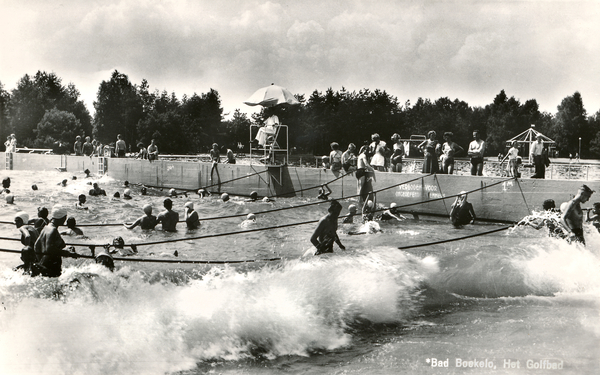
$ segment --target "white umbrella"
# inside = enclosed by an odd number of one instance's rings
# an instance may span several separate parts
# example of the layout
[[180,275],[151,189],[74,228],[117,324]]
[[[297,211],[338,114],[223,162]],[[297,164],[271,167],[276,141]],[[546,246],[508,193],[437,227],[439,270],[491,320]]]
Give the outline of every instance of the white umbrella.
[[246,101],[244,103],[250,106],[260,105],[264,107],[272,107],[281,104],[285,103],[292,104],[300,104],[299,102],[290,91],[280,86],[272,84],[272,85],[262,88],[258,90]]

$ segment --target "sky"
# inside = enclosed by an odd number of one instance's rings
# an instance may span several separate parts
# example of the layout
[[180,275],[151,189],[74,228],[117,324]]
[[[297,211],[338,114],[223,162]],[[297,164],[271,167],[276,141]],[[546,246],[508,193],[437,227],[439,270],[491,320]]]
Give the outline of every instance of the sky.
[[521,101],[536,99],[541,110],[554,114],[562,99],[579,91],[589,116],[600,109],[600,1],[504,0],[487,1],[289,0],[284,1],[236,0],[231,1],[209,0],[182,1],[176,0],[75,0],[53,1],[31,0],[0,0],[0,81],[9,92],[25,74],[33,75],[38,71],[54,72],[65,84],[74,83],[91,114],[100,82],[109,79],[115,69],[127,75],[134,85],[147,79],[151,90],[175,92],[178,97],[208,92],[212,88],[219,92],[226,119],[237,109],[250,114],[258,110],[242,103],[260,88],[274,83],[308,98],[313,91],[379,89],[397,97],[400,103],[413,103],[420,97],[435,100],[441,97],[463,100],[472,106],[486,106],[501,90]]

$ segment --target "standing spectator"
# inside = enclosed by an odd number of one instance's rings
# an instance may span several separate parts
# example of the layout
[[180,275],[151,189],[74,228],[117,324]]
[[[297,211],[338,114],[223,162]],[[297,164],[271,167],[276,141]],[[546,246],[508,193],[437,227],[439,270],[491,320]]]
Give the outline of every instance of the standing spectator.
[[518,143],[516,140],[512,142],[512,146],[509,150],[506,156],[502,159],[501,164],[508,158],[508,163],[507,167],[508,175],[512,177],[520,177],[520,173],[518,171],[518,155],[519,151],[518,147]]
[[85,141],[85,142],[82,147],[82,151],[85,156],[92,156],[94,149],[94,147],[89,136],[86,136]]
[[336,142],[331,142],[330,146],[332,150],[329,155],[330,163],[331,168],[332,172],[337,172],[341,170],[342,168],[342,152],[339,148],[339,144]]
[[428,132],[428,139],[422,142],[419,147],[424,153],[424,158],[422,170],[422,173],[436,173],[439,171],[439,167],[437,155],[440,153],[440,146],[436,138],[436,132],[432,130]]
[[486,146],[485,141],[480,138],[479,131],[475,130],[473,133],[474,140],[470,143],[468,151],[468,155],[471,159],[471,175],[475,175],[482,176],[484,159],[483,158],[485,151]]
[[352,172],[356,170],[357,158],[355,154],[356,148],[355,144],[354,143],[350,143],[347,150],[342,154],[342,165],[345,172]]
[[393,152],[391,158],[392,172],[402,172],[402,164],[403,156],[405,152],[403,143],[399,134],[396,133],[392,135],[391,140],[394,142],[392,146]]
[[374,170],[368,162],[367,151],[367,146],[362,146],[360,150],[359,155],[357,161],[357,170],[355,175],[357,179],[357,190],[360,197],[360,202],[364,202],[368,197],[368,195],[373,191],[372,181],[375,177]]
[[4,143],[5,147],[5,152],[7,153],[12,152],[11,149],[11,138],[10,134],[7,138],[6,142]]
[[75,156],[82,156],[83,154],[83,145],[81,141],[81,136],[76,136],[76,139],[74,145],[74,150]]
[[374,133],[372,136],[372,142],[369,146],[368,154],[372,156],[370,164],[375,170],[381,171],[385,171],[385,156],[387,148],[385,142],[380,140],[380,137],[378,133]]
[[444,132],[444,140],[446,141],[443,145],[441,150],[442,152],[441,158],[442,164],[442,173],[447,174],[453,174],[454,166],[454,156],[457,152],[465,150],[460,146],[452,141],[453,133],[451,132]]
[[7,135],[7,140],[4,144],[6,148],[6,151],[4,151],[8,153],[12,153],[16,152],[16,147],[17,141],[15,135],[16,134],[12,134],[8,136]]
[[158,158],[158,148],[156,144],[155,143],[155,139],[152,139],[150,144],[147,149],[148,156],[148,160],[150,161],[159,159]]
[[122,138],[121,134],[117,134],[117,140],[115,146],[115,154],[116,154],[118,158],[124,158],[126,153],[127,148],[125,142]]
[[538,178],[545,179],[545,170],[544,149],[543,138],[539,133],[536,138],[536,142],[532,143],[530,149],[530,156],[535,166],[535,174],[530,178]]

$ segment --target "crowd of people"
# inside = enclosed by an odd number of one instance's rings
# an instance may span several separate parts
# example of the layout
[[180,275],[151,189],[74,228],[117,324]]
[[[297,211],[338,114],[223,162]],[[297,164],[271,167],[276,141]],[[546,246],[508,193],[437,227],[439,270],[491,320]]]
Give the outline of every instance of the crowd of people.
[[[350,143],[344,153],[340,149],[340,145],[336,142],[332,142],[330,154],[322,157],[322,167],[337,172],[341,170],[347,172],[360,171],[356,177],[360,179],[360,174],[372,171],[402,172],[402,158],[408,155],[412,146],[410,141],[403,141],[397,132],[391,136],[391,146],[381,139],[378,133],[371,135],[371,143],[367,142],[357,151],[355,143]],[[455,168],[455,155],[465,153],[469,158],[471,166],[470,175],[483,176],[484,159],[487,143],[481,138],[479,130],[474,130],[473,139],[466,150],[453,141],[453,132],[445,132],[443,136],[444,142],[439,142],[435,131],[428,132],[426,139],[415,147],[423,153],[422,173],[454,174]],[[543,136],[538,135],[535,142],[530,145],[530,156],[536,171],[530,178],[545,178],[545,169],[550,163],[548,147],[544,144]],[[506,174],[511,177],[520,177],[519,167],[522,163],[522,158],[519,154],[520,149],[517,141],[513,141],[505,157],[501,154],[499,160],[502,165],[507,159]]]

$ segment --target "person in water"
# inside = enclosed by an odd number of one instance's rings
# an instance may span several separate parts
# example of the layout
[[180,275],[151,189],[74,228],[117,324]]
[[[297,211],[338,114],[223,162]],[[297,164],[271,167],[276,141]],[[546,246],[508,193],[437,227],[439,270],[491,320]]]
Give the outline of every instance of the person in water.
[[332,192],[330,188],[329,188],[327,184],[322,184],[319,190],[319,192],[317,198],[320,199],[325,200],[329,200],[329,196]]
[[0,190],[0,193],[10,193],[10,191],[9,189],[11,184],[11,180],[10,177],[5,177],[2,181],[2,190]]
[[256,202],[258,199],[258,193],[255,191],[251,191],[249,198],[251,198],[245,201],[247,202]]
[[97,182],[93,183],[93,189],[90,190],[88,194],[88,195],[93,196],[106,196],[106,192],[105,190],[100,188]]
[[245,228],[256,224],[256,218],[255,214],[251,213],[249,213],[246,218],[240,225],[243,228]]
[[357,207],[355,204],[351,204],[348,208],[349,214],[348,216],[344,218],[343,223],[346,224],[353,223],[353,219],[357,212]]
[[129,225],[124,223],[125,228],[129,229],[133,229],[139,225],[143,230],[150,230],[154,229],[157,224],[157,217],[152,214],[152,207],[149,203],[143,207],[145,215],[140,217],[133,223]]
[[184,206],[185,218],[188,230],[189,229],[196,229],[200,227],[200,224],[198,212],[195,211],[194,208],[193,202],[186,202]]
[[123,199],[129,200],[132,199],[131,194],[131,190],[129,189],[125,189],[124,192]]
[[172,210],[172,199],[166,198],[163,203],[165,210],[158,215],[157,220],[157,224],[160,223],[162,224],[162,228],[164,231],[175,232],[177,223],[179,220],[179,214]]
[[590,198],[594,191],[590,189],[587,185],[583,185],[579,188],[575,197],[571,200],[562,204],[561,209],[562,214],[561,219],[561,224],[568,230],[571,241],[579,242],[585,245],[585,241],[583,231],[583,211],[581,207],[581,203],[586,203]]
[[48,209],[45,207],[38,207],[37,218],[36,218],[29,220],[28,224],[33,225],[38,232],[41,232],[44,227],[49,223],[48,215],[49,215]]
[[73,217],[69,217],[66,222],[67,230],[61,232],[60,234],[64,235],[77,236],[84,236],[84,234],[82,230],[76,226],[76,219]]
[[85,206],[86,200],[86,195],[84,194],[80,194],[78,197],[78,201],[75,205],[75,208],[79,210],[87,210],[88,208],[89,207]]
[[395,220],[402,221],[407,218],[404,217],[404,216],[397,212],[398,208],[396,203],[391,203],[389,209],[384,210],[384,211],[377,219],[381,221]]
[[207,190],[202,188],[197,191],[199,192],[197,192],[200,198],[204,198],[209,196],[212,194]]
[[472,204],[467,201],[467,192],[462,190],[455,200],[451,207],[450,212],[450,219],[452,223],[455,227],[460,227],[467,224],[473,224],[476,217],[473,208]]
[[587,220],[585,220],[592,223],[592,224],[598,231],[600,234],[600,202],[597,202],[593,204],[593,208],[587,212]]
[[67,216],[67,210],[62,205],[56,204],[52,210],[50,223],[44,227],[37,240],[34,246],[37,261],[36,265],[39,269],[41,275],[49,277],[59,277],[62,272],[62,257],[70,257],[77,258],[78,256],[73,247],[69,247],[69,249],[65,250],[66,245],[59,232],[58,228],[65,223]]
[[23,246],[20,257],[23,262],[23,264],[16,267],[15,270],[23,270],[23,273],[35,276],[36,273],[34,265],[37,260],[34,249],[34,245],[40,233],[32,226],[28,224],[29,218],[28,214],[22,211],[17,213],[14,219],[14,222],[21,236],[20,240]]
[[345,250],[345,248],[342,244],[337,234],[338,222],[338,218],[341,212],[342,208],[341,204],[336,200],[332,200],[327,214],[320,219],[315,230],[310,239],[311,243],[315,246],[317,250],[314,255],[333,252],[333,242],[337,243],[341,250]]

